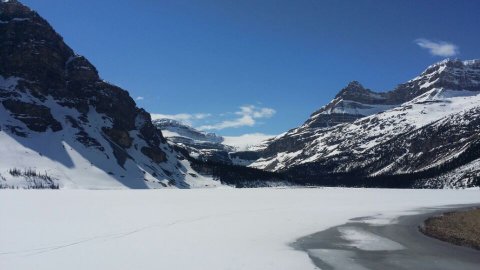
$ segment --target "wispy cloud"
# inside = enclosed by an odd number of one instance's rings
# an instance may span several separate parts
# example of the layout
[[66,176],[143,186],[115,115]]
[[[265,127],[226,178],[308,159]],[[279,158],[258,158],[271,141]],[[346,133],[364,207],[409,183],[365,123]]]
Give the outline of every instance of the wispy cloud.
[[259,108],[254,105],[248,105],[240,107],[240,111],[235,112],[236,118],[232,119],[224,120],[214,124],[203,125],[198,127],[198,129],[203,130],[219,130],[229,128],[237,128],[247,126],[254,126],[257,122],[258,119],[269,118],[273,116],[276,112],[274,109],[270,108],[262,107],[264,108]]
[[237,128],[247,126],[251,127],[256,125],[260,119],[264,119],[271,118],[276,112],[274,109],[266,107],[258,107],[253,105],[240,106],[238,111],[234,112],[220,113],[215,115],[208,113],[200,113],[192,114],[188,113],[172,114],[161,114],[155,113],[151,114],[152,120],[165,119],[172,119],[197,128],[201,130],[220,130],[228,128]]
[[152,120],[165,119],[170,119],[185,123],[185,124],[192,125],[192,121],[204,119],[211,116],[211,114],[205,113],[187,114],[189,113],[183,113],[179,114],[151,114],[151,116]]
[[144,100],[144,97],[143,96],[139,96],[135,98],[137,101]]
[[447,42],[443,41],[432,41],[427,39],[421,38],[416,40],[415,39],[415,43],[422,48],[427,49],[430,53],[431,54],[435,56],[448,57],[454,56],[458,54],[459,50],[458,46],[452,43]]

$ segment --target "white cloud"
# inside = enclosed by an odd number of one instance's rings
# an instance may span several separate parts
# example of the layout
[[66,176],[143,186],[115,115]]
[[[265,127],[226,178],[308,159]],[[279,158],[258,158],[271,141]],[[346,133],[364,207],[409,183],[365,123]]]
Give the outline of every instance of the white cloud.
[[269,118],[273,116],[276,112],[274,109],[268,108],[258,108],[253,105],[247,105],[249,106],[244,106],[240,107],[241,111],[235,113],[238,115],[244,116],[245,115],[250,115],[254,118]]
[[190,114],[184,113],[180,113],[182,114],[172,114],[174,115],[168,114],[151,114],[151,116],[152,120],[165,119],[170,119],[185,123],[186,124],[191,125],[193,120],[199,120],[204,119],[211,116],[211,114],[204,113]]
[[136,97],[136,99],[137,101],[144,100],[144,97],[143,96],[140,96]]
[[[239,111],[226,113],[221,113],[217,115],[213,115],[208,113],[200,113],[192,114],[188,113],[172,114],[164,114],[152,113],[151,116],[152,120],[165,119],[170,119],[178,121],[191,126],[195,126],[197,129],[204,130],[220,130],[228,128],[237,128],[247,126],[251,127],[257,124],[257,119],[264,119],[272,117],[276,112],[274,109],[265,107],[258,107],[253,105],[240,106]],[[236,116],[232,119],[225,119],[229,116]]]
[[229,128],[237,128],[245,126],[251,126],[249,127],[256,125],[257,119],[266,118],[270,118],[277,112],[273,109],[269,108],[259,108],[253,105],[248,105],[240,107],[240,111],[234,113],[239,116],[234,119],[221,121],[215,124],[203,125],[197,128],[203,130],[219,130]]
[[432,55],[436,56],[449,57],[457,55],[459,52],[459,47],[454,44],[443,41],[440,41],[436,42],[426,39],[423,38],[415,40],[415,43],[422,48],[427,49]]

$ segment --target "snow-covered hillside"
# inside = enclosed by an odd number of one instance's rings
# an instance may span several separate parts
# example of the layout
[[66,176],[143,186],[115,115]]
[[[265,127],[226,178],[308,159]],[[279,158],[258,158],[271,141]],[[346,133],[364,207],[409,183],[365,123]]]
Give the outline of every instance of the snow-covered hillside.
[[153,126],[149,114],[138,107],[126,91],[108,83],[100,78],[96,69],[87,59],[74,53],[48,23],[35,12],[17,1],[10,1],[0,3],[0,97],[0,187],[17,188],[89,188],[93,189],[118,188],[202,187],[220,185],[214,180],[197,174],[183,157],[167,144],[160,131]]
[[[235,189],[84,191],[80,190],[50,191],[24,191],[4,190],[0,192],[0,231],[2,235],[0,243],[0,269],[5,270],[122,269],[172,269],[249,270],[316,269],[307,253],[291,248],[290,244],[300,238],[346,222],[353,218],[371,216],[364,222],[375,223],[389,223],[397,216],[417,213],[419,208],[468,203],[480,203],[479,190],[417,190],[339,189],[324,188],[320,189]],[[361,234],[365,241],[374,240]]]
[[279,138],[280,141],[283,137],[297,136],[308,141],[306,146],[300,145],[291,151],[286,153],[282,152],[271,158],[264,158],[259,160],[252,165],[273,170],[281,170],[299,164],[312,162],[325,157],[331,157],[346,151],[358,155],[401,134],[426,126],[441,119],[451,119],[456,113],[461,113],[480,106],[480,92],[447,90],[441,89],[433,89],[412,101],[382,113],[362,118],[351,123],[343,124],[332,128],[328,128],[298,132],[298,129],[293,130]]
[[[379,113],[346,121],[330,127],[316,125],[318,116],[326,113],[325,107],[315,114],[302,126],[272,140],[265,149],[260,151],[261,158],[249,166],[275,171],[285,171],[300,165],[316,163],[318,173],[342,173],[355,171],[365,175],[379,175],[417,172],[439,166],[455,158],[468,149],[475,146],[479,139],[480,124],[477,120],[480,101],[480,61],[470,61],[446,60],[431,66],[420,76],[400,86],[393,91],[382,94],[381,98],[390,99],[394,97],[413,97],[408,101]],[[423,142],[423,147],[411,150],[411,145],[417,145],[419,141]],[[400,141],[404,142],[395,152],[391,147]],[[480,177],[480,170],[473,171],[474,178]],[[423,139],[422,135],[427,133],[432,137]],[[357,85],[356,91],[367,91]],[[449,128],[448,132],[438,126]]]

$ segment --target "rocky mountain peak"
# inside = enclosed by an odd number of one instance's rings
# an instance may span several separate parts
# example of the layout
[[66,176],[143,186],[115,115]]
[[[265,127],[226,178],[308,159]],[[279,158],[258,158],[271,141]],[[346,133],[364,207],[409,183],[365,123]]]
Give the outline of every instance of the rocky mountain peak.
[[64,70],[67,62],[75,53],[63,42],[63,38],[42,18],[34,11],[23,5],[19,1],[0,2],[0,30],[2,34],[2,39],[0,39],[0,61],[5,64],[0,65],[0,74],[5,77],[18,77],[24,79],[20,88],[28,88],[35,92],[43,94],[47,94],[47,90],[52,91],[57,91],[65,86]]
[[310,118],[304,123],[303,128],[321,128],[334,126],[342,123],[351,122],[361,117],[379,112],[389,108],[391,104],[387,103],[390,101],[386,97],[386,93],[378,93],[366,88],[360,83],[357,81],[352,81],[336,95],[334,99],[329,103],[313,113]]
[[366,90],[360,82],[356,81],[352,81],[335,96],[338,97],[342,97],[346,95],[352,94],[356,92],[362,92],[365,90]]
[[349,83],[345,89],[360,90],[364,89],[363,85],[358,81],[355,80],[350,82]]
[[22,14],[26,15],[31,13],[35,13],[31,9],[17,1],[18,0],[2,0],[0,3],[2,5],[1,9],[2,11],[2,15],[6,15],[14,13],[18,15]]
[[411,100],[435,88],[441,88],[449,90],[461,90],[480,91],[480,60],[473,60],[463,61],[456,59],[446,59],[430,66],[417,77],[405,83],[400,85],[392,91],[384,92],[375,92],[365,87],[357,81],[352,81],[336,95],[334,99],[329,103],[313,113],[300,129],[300,130],[312,128],[322,128],[334,126],[343,123],[351,122],[361,117],[385,111],[403,103]]
[[434,88],[442,88],[454,90],[461,90],[480,91],[480,60],[472,60],[462,61],[458,59],[446,59],[428,67],[422,74],[406,83],[407,87],[414,88],[420,92],[424,92]]
[[436,72],[440,72],[441,73],[445,71],[447,72],[454,68],[461,69],[471,67],[472,67],[479,64],[480,62],[479,60],[471,60],[463,61],[459,59],[452,59],[448,58],[433,64],[428,67],[427,68],[420,76],[425,76]]
[[366,89],[362,84],[357,81],[352,81],[335,96],[335,99],[340,99],[369,104],[373,103],[377,103],[379,99],[382,99],[382,94],[376,93],[369,89]]

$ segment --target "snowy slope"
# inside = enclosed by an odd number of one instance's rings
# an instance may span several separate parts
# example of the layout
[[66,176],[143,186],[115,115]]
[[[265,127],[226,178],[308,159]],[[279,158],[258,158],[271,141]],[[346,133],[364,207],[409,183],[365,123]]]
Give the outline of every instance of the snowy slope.
[[84,57],[78,55],[64,43],[62,37],[38,14],[17,1],[0,2],[0,58],[3,62],[0,66],[0,176],[0,188],[86,188],[92,189],[117,188],[150,188],[171,187],[188,188],[220,185],[217,181],[197,174],[183,156],[167,144],[160,131],[153,126],[149,114],[137,107],[128,92],[101,79],[95,67]]
[[[397,98],[401,99],[407,97],[411,99],[388,110],[371,115],[349,120],[332,126],[318,126],[317,116],[326,113],[325,107],[315,114],[300,127],[292,130],[270,141],[265,149],[259,150],[261,158],[249,166],[274,171],[284,171],[306,164],[316,164],[315,170],[320,174],[343,173],[355,171],[362,175],[380,175],[417,172],[439,166],[457,156],[476,142],[476,137],[470,135],[478,133],[480,126],[475,119],[480,103],[480,61],[468,61],[446,60],[431,66],[420,76],[400,86],[393,91],[382,94],[385,99]],[[427,133],[436,139],[424,144],[423,152],[434,152],[439,155],[436,159],[413,149],[413,153],[406,153],[400,149],[406,149],[424,139],[421,135]],[[394,154],[391,148],[395,142],[402,140],[403,145],[397,144],[398,151]],[[455,144],[453,138],[460,140],[460,144]],[[441,127],[432,124],[437,122],[442,123]],[[451,134],[444,130],[448,126]],[[391,164],[386,164],[386,160],[391,160]],[[441,148],[443,153],[436,151]],[[415,164],[409,166],[403,163]]]
[[354,154],[360,154],[373,147],[386,142],[397,135],[417,129],[444,118],[448,118],[455,114],[480,106],[480,92],[458,91],[439,89],[433,89],[423,95],[413,100],[395,108],[378,114],[362,118],[352,123],[343,124],[335,127],[316,130],[307,130],[300,132],[296,129],[289,132],[279,139],[286,137],[300,137],[298,141],[305,140],[305,144],[301,143],[291,151],[278,153],[273,157],[263,158],[255,162],[252,166],[274,170],[280,170],[290,166],[314,161],[324,157],[333,156],[344,151],[349,151]]
[[480,186],[480,159],[477,159],[467,164],[462,166],[461,166],[445,174],[440,176],[427,179],[426,184],[427,187],[440,188],[444,187],[453,188],[461,188],[467,186],[473,182],[477,180],[477,186]]
[[[4,147],[0,148],[0,186],[7,187],[38,187],[52,184],[57,185],[61,188],[86,188],[90,189],[131,188],[157,188],[170,186],[187,187],[201,187],[218,185],[219,183],[194,172],[186,160],[178,160],[178,153],[174,152],[166,143],[160,147],[166,154],[166,161],[157,164],[138,150],[147,144],[135,130],[130,131],[130,135],[133,139],[132,146],[124,152],[129,156],[122,166],[115,157],[113,146],[102,130],[103,127],[112,125],[112,120],[91,108],[85,123],[79,121],[74,124],[70,120],[80,118],[80,113],[75,109],[61,106],[50,98],[42,101],[26,93],[20,93],[17,99],[27,103],[44,104],[49,108],[57,121],[61,124],[62,130],[53,132],[52,130],[41,132],[32,131],[24,123],[13,117],[11,113],[0,104],[0,144]],[[28,171],[38,172],[39,176],[12,175],[11,171],[16,169],[21,172]],[[93,143],[89,145],[82,142],[79,131],[84,132]],[[142,120],[138,119],[138,124],[142,125]]]
[[306,253],[294,249],[288,245],[297,239],[334,226],[343,224],[353,218],[371,216],[366,222],[378,224],[392,222],[396,216],[418,213],[424,207],[434,207],[453,204],[480,203],[479,190],[415,190],[337,189],[234,189],[90,191],[75,190],[55,191],[0,191],[0,229],[2,236],[0,243],[0,270],[111,269],[125,270],[136,269],[172,269],[249,270],[316,269]]

